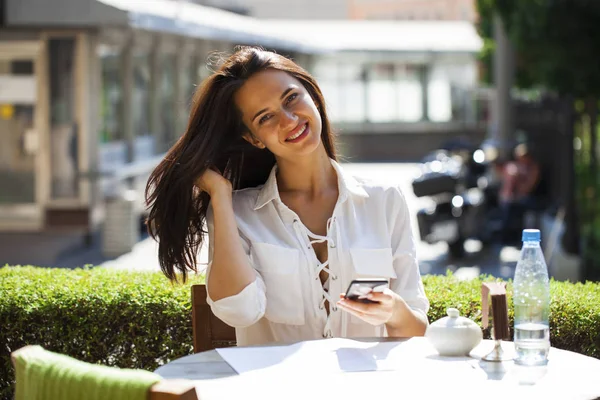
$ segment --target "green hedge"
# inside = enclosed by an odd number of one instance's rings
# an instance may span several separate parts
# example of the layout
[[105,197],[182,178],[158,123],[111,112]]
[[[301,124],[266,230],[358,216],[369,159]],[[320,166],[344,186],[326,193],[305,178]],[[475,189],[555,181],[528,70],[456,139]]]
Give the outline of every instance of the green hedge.
[[14,375],[9,356],[10,352],[27,344],[38,344],[50,350],[70,355],[81,360],[125,367],[153,370],[162,364],[191,353],[193,349],[192,343],[191,308],[189,285],[171,285],[163,275],[156,273],[117,271],[102,268],[73,270],[26,267],[3,267],[0,271],[0,399],[10,399]]
[[[160,273],[117,271],[99,268],[72,270],[25,267],[3,267],[0,271],[0,399],[11,399],[14,376],[9,357],[10,352],[27,344],[39,344],[50,350],[60,352],[86,361],[131,368],[154,370],[160,365],[192,352],[190,284],[202,282],[202,277],[194,277],[186,285],[173,285]],[[552,281],[551,286],[552,297],[551,320],[551,338],[553,346],[600,358],[600,283],[572,284]],[[431,303],[429,318],[431,322],[445,316],[447,307],[456,307],[465,315],[481,323],[481,280],[495,280],[489,276],[464,283],[449,275],[424,277],[424,284]],[[512,307],[508,315],[512,319]]]
[[[551,280],[550,289],[551,295],[550,326],[552,347],[572,351],[600,359],[600,282],[576,283],[562,282]],[[423,278],[425,287],[431,306],[428,316],[430,323],[446,315],[446,308],[455,307],[459,309],[462,315],[469,317],[481,325],[481,281],[503,281],[489,276],[484,276],[471,281],[460,281],[449,274],[448,276],[427,276]],[[512,281],[507,281],[507,296],[510,332],[512,338],[513,334]],[[489,338],[489,327],[484,333],[484,338]]]

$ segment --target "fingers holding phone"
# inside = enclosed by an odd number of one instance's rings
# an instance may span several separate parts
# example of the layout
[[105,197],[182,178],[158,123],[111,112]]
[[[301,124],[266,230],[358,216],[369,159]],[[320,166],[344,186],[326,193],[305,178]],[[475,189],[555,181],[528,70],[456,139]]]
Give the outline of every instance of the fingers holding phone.
[[383,292],[386,287],[387,289],[389,285],[387,279],[371,279],[367,280],[365,279],[363,280],[353,280],[350,284],[345,294],[344,293],[344,298],[346,299],[363,303],[372,303],[374,302],[367,297],[371,292],[379,293]]
[[389,285],[387,280],[372,279],[374,280],[355,280],[351,282],[346,293],[340,295],[340,299],[337,304],[340,308],[361,319],[373,325],[379,325],[387,322],[393,314],[396,294],[389,289]]

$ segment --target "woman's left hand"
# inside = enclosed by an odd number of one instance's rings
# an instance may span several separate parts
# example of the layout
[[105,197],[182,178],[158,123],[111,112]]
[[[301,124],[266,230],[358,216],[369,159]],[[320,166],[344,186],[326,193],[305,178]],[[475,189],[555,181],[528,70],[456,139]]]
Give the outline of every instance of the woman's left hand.
[[396,303],[399,295],[388,288],[387,288],[382,292],[372,292],[367,295],[368,299],[377,302],[375,303],[364,303],[344,298],[344,294],[340,294],[340,299],[337,303],[338,307],[361,319],[370,324],[375,326],[387,323],[392,317],[396,308]]

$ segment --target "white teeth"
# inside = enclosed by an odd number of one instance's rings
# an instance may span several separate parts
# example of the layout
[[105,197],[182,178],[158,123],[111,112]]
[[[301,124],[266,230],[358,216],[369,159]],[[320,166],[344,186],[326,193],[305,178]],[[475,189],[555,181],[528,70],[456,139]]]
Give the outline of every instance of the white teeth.
[[296,134],[288,138],[287,140],[293,140],[297,138],[303,134],[307,127],[307,125],[303,125],[305,126]]

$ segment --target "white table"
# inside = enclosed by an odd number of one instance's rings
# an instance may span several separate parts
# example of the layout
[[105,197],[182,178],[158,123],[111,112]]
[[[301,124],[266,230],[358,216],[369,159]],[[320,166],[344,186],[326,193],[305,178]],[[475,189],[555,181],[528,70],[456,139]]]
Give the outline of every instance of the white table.
[[[216,350],[196,354],[180,358],[158,368],[155,372],[166,379],[188,379],[196,381],[199,398],[203,400],[222,399],[359,399],[394,398],[503,399],[593,399],[600,398],[600,360],[567,351],[551,348],[547,367],[525,368],[514,365],[513,361],[497,362],[484,362],[479,359],[493,348],[493,341],[485,340],[471,352],[471,357],[448,358],[439,356],[425,337],[394,340],[396,358],[401,355],[392,370],[359,372],[315,373],[308,369],[299,373],[280,371],[275,367],[238,375],[221,357]],[[503,348],[509,356],[514,350],[513,342],[503,342]],[[376,342],[382,339],[356,339],[360,341]]]

